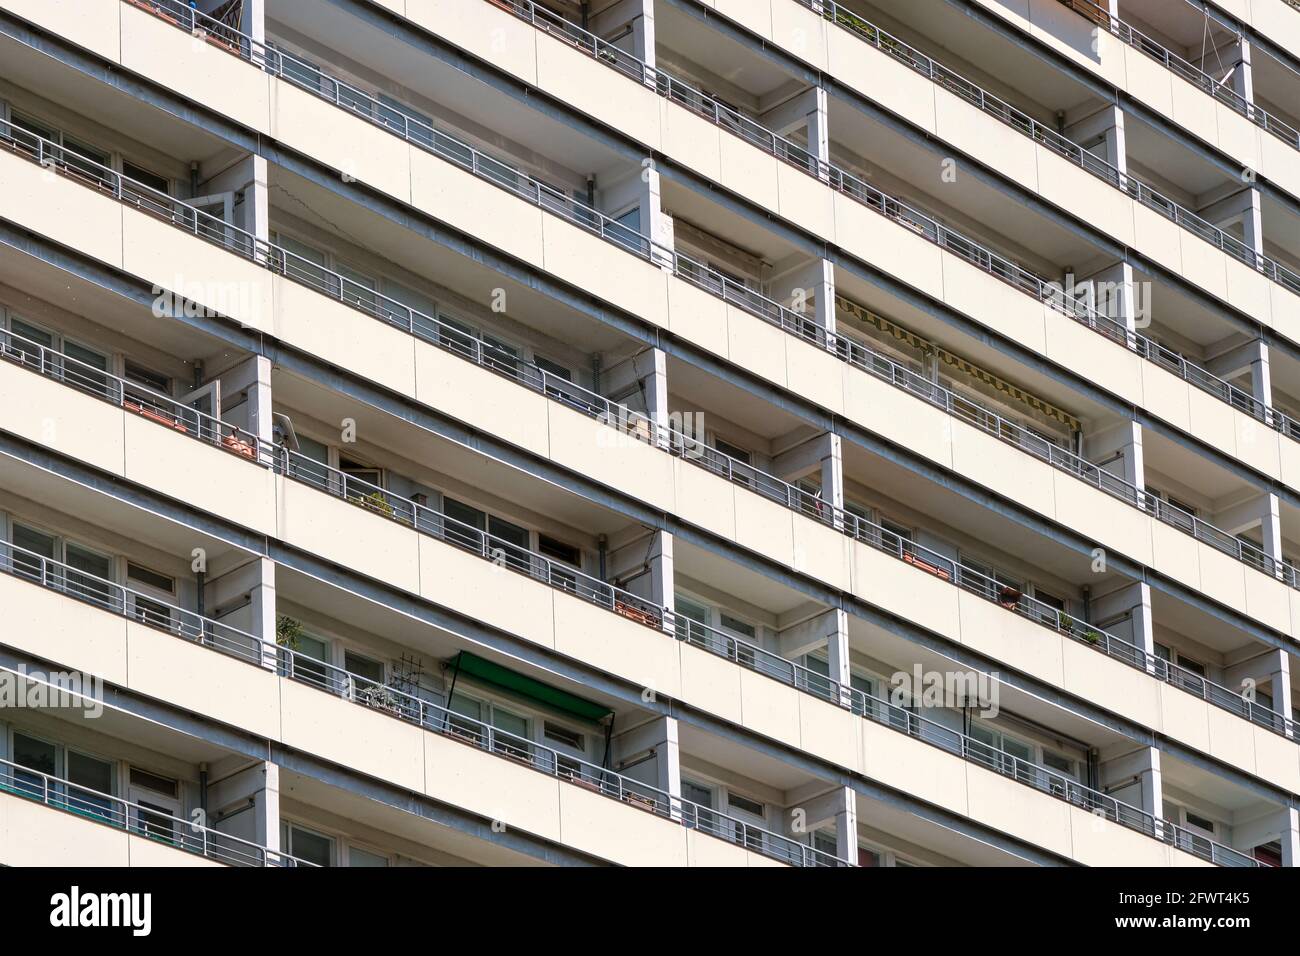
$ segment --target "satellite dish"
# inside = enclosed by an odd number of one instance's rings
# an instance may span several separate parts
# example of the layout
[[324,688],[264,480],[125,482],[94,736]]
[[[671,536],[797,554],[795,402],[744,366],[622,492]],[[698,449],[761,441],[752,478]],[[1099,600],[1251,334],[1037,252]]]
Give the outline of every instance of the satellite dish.
[[276,440],[285,445],[291,450],[296,452],[300,450],[300,446],[292,422],[289,417],[281,413],[273,413],[273,430]]

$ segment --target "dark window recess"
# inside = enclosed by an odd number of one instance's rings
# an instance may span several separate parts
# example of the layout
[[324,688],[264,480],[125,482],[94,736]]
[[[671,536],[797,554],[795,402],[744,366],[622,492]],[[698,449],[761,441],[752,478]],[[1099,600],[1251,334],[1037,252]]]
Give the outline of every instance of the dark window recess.
[[145,585],[169,594],[175,594],[175,580],[171,577],[136,564],[128,561],[127,570],[128,580]]
[[166,178],[158,175],[144,168],[129,162],[123,161],[123,173],[127,178],[165,194],[170,194],[170,181]]
[[578,548],[545,535],[539,535],[538,546],[540,553],[547,557],[564,562],[577,567],[581,565],[581,554]]
[[579,751],[585,751],[585,743],[583,735],[566,727],[545,720],[544,725],[544,734],[547,739],[564,745]]
[[125,376],[128,380],[165,394],[170,394],[170,381],[168,377],[152,371],[129,360],[125,364]]
[[130,784],[176,799],[178,795],[178,788],[177,781],[133,767],[130,771]]

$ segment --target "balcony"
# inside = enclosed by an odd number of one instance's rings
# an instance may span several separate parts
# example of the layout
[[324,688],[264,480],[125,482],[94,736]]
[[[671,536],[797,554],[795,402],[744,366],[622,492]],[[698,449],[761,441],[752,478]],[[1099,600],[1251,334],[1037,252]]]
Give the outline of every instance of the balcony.
[[[748,824],[669,796],[636,781],[572,758],[451,711],[386,683],[353,673],[190,611],[180,608],[13,545],[6,545],[0,571],[226,655],[268,672],[314,687],[378,713],[461,742],[671,820],[751,846],[756,838],[746,837]],[[682,618],[674,618],[672,630],[676,639],[833,704],[857,716],[902,733],[1026,785],[1172,845],[1178,829],[1125,804],[982,743],[884,700],[841,685],[818,673],[725,632]],[[831,865],[833,861],[790,839],[764,831],[760,841],[766,855],[797,865]],[[1091,644],[1096,631],[1081,622],[1065,621],[1053,610],[1058,627],[1079,628],[1079,639]],[[1236,865],[1227,850],[1211,846],[1204,858]],[[1119,640],[1106,637],[1106,650],[1125,654]],[[1178,668],[1165,670],[1167,679],[1180,679]]]
[[1091,0],[1057,0],[1061,3],[1097,24],[1124,43],[1160,64],[1171,72],[1190,83],[1218,102],[1223,104],[1294,149],[1300,150],[1300,131],[1296,127],[1239,94],[1229,85],[1211,75],[1128,23],[1114,16]]
[[192,820],[183,819],[37,771],[7,760],[0,760],[0,793],[12,795],[170,849],[202,857],[224,865],[243,867],[313,867],[312,863],[201,825]]
[[[642,597],[421,504],[273,442],[262,440],[160,393],[149,390],[13,333],[1,334],[2,353],[25,368],[110,403],[151,409],[147,420],[266,467],[344,501],[650,629],[670,633],[797,688],[835,701],[834,695],[791,662],[719,634],[701,642],[699,629]],[[1211,703],[1285,736],[1296,737],[1293,723],[1208,680],[1188,681],[1178,668],[1152,658],[1134,645],[1026,595],[1006,596],[995,578],[914,543],[904,543],[886,527],[830,505],[818,495],[705,445],[696,437],[656,426],[647,418],[524,363],[501,363],[477,341],[428,317],[422,322],[442,330],[437,339],[444,347],[594,416],[605,416],[639,440],[648,442],[928,575],[965,590],[1029,620],[1202,697]],[[1060,468],[1121,489],[1122,480],[1092,464],[1085,473],[1078,458],[1026,430],[916,374],[881,353],[855,343],[854,361],[881,378]],[[190,613],[174,607],[167,612],[169,624],[185,637],[212,642],[232,653],[252,648],[232,630],[205,634]],[[1154,507],[1170,522],[1181,521],[1200,536],[1218,534],[1238,549],[1257,549],[1156,498]],[[98,595],[82,594],[118,611],[134,606],[129,590],[117,588]],[[39,559],[31,569],[15,557],[10,570],[42,576],[45,572]],[[53,570],[50,587],[65,587]]]

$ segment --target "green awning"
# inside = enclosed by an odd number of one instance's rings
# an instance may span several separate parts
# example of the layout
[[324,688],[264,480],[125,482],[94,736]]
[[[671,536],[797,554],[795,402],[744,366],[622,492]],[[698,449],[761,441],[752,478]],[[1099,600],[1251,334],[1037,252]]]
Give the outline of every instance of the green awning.
[[539,681],[467,652],[461,651],[452,659],[451,666],[461,674],[483,683],[540,704],[552,710],[572,715],[595,724],[613,713],[610,709]]

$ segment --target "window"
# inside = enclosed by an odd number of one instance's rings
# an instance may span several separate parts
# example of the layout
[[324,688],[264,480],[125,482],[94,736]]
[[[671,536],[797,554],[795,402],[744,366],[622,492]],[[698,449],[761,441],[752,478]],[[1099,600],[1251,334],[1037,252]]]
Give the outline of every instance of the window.
[[128,580],[134,583],[147,586],[159,591],[169,594],[175,594],[175,579],[132,562],[127,563],[127,574]]
[[54,348],[54,334],[12,317],[10,323],[10,330],[16,338],[8,341],[12,350],[23,357],[24,363],[34,365],[44,371],[44,364],[41,349],[36,347]]
[[361,678],[360,687],[363,688],[370,685],[382,685],[384,681],[384,664],[349,650],[344,653],[344,669],[356,677]]
[[284,827],[283,840],[286,852],[293,856],[321,867],[331,867],[334,863],[334,848],[335,842],[332,838],[292,823],[286,823]]
[[880,523],[883,530],[882,535],[882,547],[886,550],[899,556],[914,553],[911,545],[913,541],[913,534],[912,530],[891,520],[882,518]]
[[681,784],[682,798],[705,808],[713,808],[714,793],[711,788],[682,779]]
[[52,582],[57,580],[57,572],[41,559],[56,560],[58,544],[55,536],[15,523],[12,530],[12,543],[15,549],[12,559],[14,570],[18,573],[31,578]]
[[57,753],[55,744],[14,731],[13,738],[13,754],[12,763],[29,769],[35,773],[13,772],[14,787],[21,792],[33,796],[45,798],[52,786],[45,778],[55,776]]
[[352,868],[385,868],[390,865],[388,857],[378,853],[356,847],[350,847],[348,853],[348,866]]
[[69,360],[64,362],[63,377],[69,384],[96,394],[113,397],[107,376],[101,373],[108,371],[108,359],[105,355],[71,341],[64,340],[63,350]]
[[549,558],[555,559],[577,567],[581,566],[581,554],[580,549],[543,534],[539,534],[538,543],[539,552]]
[[487,513],[448,497],[443,498],[443,512],[451,521],[447,523],[445,532],[448,539],[463,546],[477,549],[482,547],[482,536],[478,533],[486,530]]
[[580,752],[586,752],[584,735],[546,719],[543,724],[543,732],[546,739]]
[[[13,136],[14,140],[28,148],[31,152],[36,152],[38,147],[37,137],[56,143],[60,140],[58,132],[45,124],[16,112],[12,112],[10,118],[10,124],[14,129]],[[25,131],[32,135],[25,135],[20,131]],[[41,149],[49,149],[44,145]]]
[[281,235],[277,237],[278,243],[285,251],[285,271],[288,276],[314,285],[318,288],[333,289],[333,281],[327,266],[328,258],[325,252],[291,237]]
[[301,632],[296,638],[291,649],[295,652],[290,659],[291,676],[325,689],[343,690],[336,681],[331,687],[331,672],[327,666],[330,662],[330,646],[325,640]]
[[729,794],[728,799],[729,808],[734,811],[739,811],[760,818],[765,818],[765,806],[760,802],[735,794]]
[[341,296],[344,302],[357,306],[371,313],[377,312],[377,298],[375,294],[378,288],[378,283],[376,279],[343,263],[338,263],[336,270],[343,278],[341,285]]
[[1216,826],[1215,822],[1198,814],[1185,810],[1185,818],[1186,826],[1193,829],[1201,831],[1211,838],[1216,834]]
[[150,837],[170,842],[174,837],[177,824],[176,817],[179,811],[179,783],[175,780],[133,767],[129,774],[131,789],[130,798],[138,807],[132,811],[134,828]]
[[170,194],[171,181],[131,162],[123,161],[123,174],[128,178],[157,191],[166,194]]
[[752,465],[752,454],[748,451],[730,443],[724,440],[715,438],[715,446],[716,450],[746,465]]
[[111,795],[113,790],[113,763],[72,751],[67,751],[67,778],[74,786],[69,788],[68,801],[72,809],[105,817],[112,817],[113,805],[107,795]]
[[124,375],[127,380],[146,387],[152,390],[166,395],[170,395],[170,379],[166,376],[148,369],[128,359],[125,364]]
[[375,493],[383,486],[383,473],[381,469],[347,458],[340,457],[339,470],[344,474],[345,496],[351,498],[362,498]]
[[534,363],[550,376],[557,377],[565,381],[573,382],[573,375],[571,370],[557,363],[539,355],[534,355]]
[[529,724],[528,719],[494,704],[491,707],[491,724],[497,730],[504,732],[501,736],[494,734],[493,748],[496,752],[518,759],[526,759],[532,749],[528,746],[529,734]]
[[96,553],[77,544],[67,543],[65,547],[65,560],[69,568],[66,574],[66,586],[69,593],[102,605],[112,603],[115,597],[114,590],[107,582],[112,572],[112,561],[108,556]]

